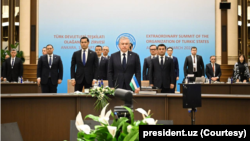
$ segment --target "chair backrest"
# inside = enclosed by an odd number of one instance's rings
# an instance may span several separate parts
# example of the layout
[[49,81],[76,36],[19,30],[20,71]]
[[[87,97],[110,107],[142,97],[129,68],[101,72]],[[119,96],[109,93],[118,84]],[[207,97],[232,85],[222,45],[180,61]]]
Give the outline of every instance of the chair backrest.
[[75,91],[74,90],[74,86],[72,86],[71,81],[71,79],[68,79],[67,82],[67,93],[74,93]]
[[150,80],[143,80],[142,82],[141,80],[141,85],[143,86],[147,86],[145,87],[150,86],[149,81]]
[[103,80],[103,87],[104,87],[108,86],[108,80]]
[[17,122],[12,122],[14,123],[9,123],[1,124],[1,140],[4,141],[23,141],[20,130],[19,129]]

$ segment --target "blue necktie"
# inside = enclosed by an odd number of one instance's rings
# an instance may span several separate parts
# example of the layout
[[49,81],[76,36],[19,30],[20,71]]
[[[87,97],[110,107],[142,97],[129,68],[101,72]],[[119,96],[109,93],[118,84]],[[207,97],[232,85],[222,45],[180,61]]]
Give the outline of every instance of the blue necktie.
[[85,49],[83,52],[83,64],[85,67]]
[[12,69],[14,65],[14,57],[12,60]]
[[[51,61],[52,63],[51,56],[50,54],[49,65],[50,69],[51,67],[51,63],[52,65]],[[51,77],[51,72],[49,70],[49,77]]]
[[161,57],[161,68],[163,68],[163,57]]
[[123,53],[123,65],[124,71],[126,68],[126,62],[125,53]]

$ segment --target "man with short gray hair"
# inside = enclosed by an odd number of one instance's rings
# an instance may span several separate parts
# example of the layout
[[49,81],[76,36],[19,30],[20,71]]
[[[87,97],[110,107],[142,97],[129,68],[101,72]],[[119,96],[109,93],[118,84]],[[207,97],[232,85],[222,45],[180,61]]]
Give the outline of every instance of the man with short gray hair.
[[4,75],[4,81],[14,82],[18,82],[18,77],[22,77],[23,75],[23,64],[21,59],[15,56],[17,55],[17,51],[14,49],[12,49],[11,52],[11,57],[7,59],[6,60],[4,66],[5,64]]
[[[112,54],[109,61],[108,70],[108,75],[109,87],[116,88],[120,88],[128,90],[132,90],[129,84],[130,84],[132,78],[134,74],[139,84],[140,87],[141,85],[141,67],[140,62],[139,55],[133,52],[129,51],[128,51],[130,44],[130,40],[126,37],[121,37],[119,41],[119,45],[120,51],[117,52]],[[136,90],[135,88],[135,93],[138,93],[140,89],[141,88],[137,88]]]
[[213,54],[210,58],[210,63],[206,64],[206,72],[207,78],[209,78],[213,81],[220,81],[221,72],[220,65],[214,62],[216,62],[216,58]]

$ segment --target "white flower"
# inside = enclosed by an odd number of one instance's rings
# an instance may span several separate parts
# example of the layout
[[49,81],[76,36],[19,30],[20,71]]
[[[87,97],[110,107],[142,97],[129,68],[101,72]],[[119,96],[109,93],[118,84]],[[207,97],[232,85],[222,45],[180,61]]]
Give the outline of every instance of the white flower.
[[[145,110],[141,108],[139,108],[135,109],[135,110],[142,114],[143,118],[145,118],[144,114],[145,115],[148,116],[148,114]],[[149,111],[149,113],[150,113],[150,112]]]
[[106,114],[105,116],[106,107],[110,104],[108,103],[102,110],[99,117],[99,121],[106,124],[109,124],[108,120],[109,122],[109,117],[111,113],[111,110],[109,110]]
[[117,127],[113,126],[107,126],[109,133],[112,135],[113,139],[115,135],[117,130]]
[[127,127],[127,131],[129,134],[132,128],[131,124],[130,126],[129,124]]
[[86,134],[90,134],[90,130],[91,130],[89,126],[90,125],[84,125],[84,123],[82,119],[81,112],[79,112],[76,118],[76,123],[75,121],[76,128],[80,131],[82,131],[86,133]]
[[143,122],[148,124],[149,125],[156,125],[157,121],[156,119],[156,121],[152,118],[145,118],[143,121]]

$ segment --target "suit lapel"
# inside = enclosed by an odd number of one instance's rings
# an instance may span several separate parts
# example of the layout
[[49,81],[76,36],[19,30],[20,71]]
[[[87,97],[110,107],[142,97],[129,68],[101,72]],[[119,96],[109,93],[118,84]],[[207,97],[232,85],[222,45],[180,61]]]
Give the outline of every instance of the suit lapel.
[[49,69],[48,57],[48,55],[45,55],[46,59],[45,57],[46,63],[46,64],[48,67]]
[[51,68],[52,68],[54,63],[57,58],[54,54],[53,56],[53,60]]
[[167,60],[170,59],[166,56],[165,55],[165,60],[164,64],[163,69],[165,69],[167,65],[165,64],[167,64]]

